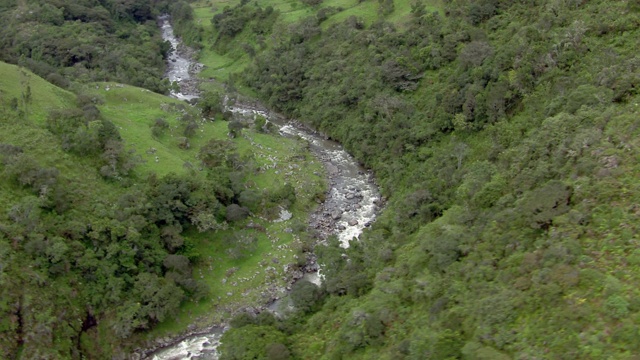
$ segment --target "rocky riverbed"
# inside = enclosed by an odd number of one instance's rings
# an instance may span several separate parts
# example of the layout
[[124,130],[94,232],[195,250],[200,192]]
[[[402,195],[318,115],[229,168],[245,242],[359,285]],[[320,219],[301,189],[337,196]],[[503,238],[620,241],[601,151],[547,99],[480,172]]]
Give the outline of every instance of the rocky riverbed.
[[[301,138],[308,142],[311,150],[325,166],[329,187],[324,202],[309,216],[309,228],[317,234],[319,242],[323,242],[330,235],[338,236],[341,246],[345,247],[375,220],[377,211],[381,208],[382,202],[372,173],[361,167],[356,160],[337,143],[299,122],[270,111],[255,101],[242,100],[226,107],[237,116],[246,118],[250,121],[257,116],[262,116],[278,127],[280,135]],[[137,359],[145,358],[161,360],[170,359],[217,359],[216,349],[226,325],[218,324],[206,329],[190,328],[182,337],[157,339],[151,348],[138,351],[131,357]],[[202,69],[202,65],[193,61],[193,52],[181,44],[174,34],[168,16],[164,16],[159,19],[164,39],[172,43],[173,50],[168,60],[167,78],[178,83],[180,90],[171,93],[176,98],[190,101],[198,97],[196,74]],[[303,278],[316,283],[321,281],[317,273],[320,267],[313,256],[302,270],[293,270],[287,274],[289,281],[293,282]],[[284,289],[264,289],[272,301],[257,309],[239,308],[235,311],[249,311],[258,312],[268,310],[278,312],[280,305],[275,296]]]

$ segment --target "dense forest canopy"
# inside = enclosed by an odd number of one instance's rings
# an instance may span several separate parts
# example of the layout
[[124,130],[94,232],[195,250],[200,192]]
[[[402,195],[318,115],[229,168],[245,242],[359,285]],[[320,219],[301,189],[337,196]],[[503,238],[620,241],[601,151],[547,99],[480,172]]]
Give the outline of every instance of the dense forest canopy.
[[[637,1],[458,1],[444,3],[415,1],[400,22],[393,7],[406,5],[404,1],[380,1],[373,21],[366,12],[335,22],[331,15],[347,10],[333,7],[334,1],[309,5],[305,17],[273,28],[266,45],[246,14],[264,13],[261,3],[242,2],[213,16],[210,46],[222,52],[242,46],[247,67],[240,75],[230,75],[231,82],[251,88],[268,104],[310,124],[343,143],[358,159],[375,171],[390,204],[372,230],[345,252],[319,248],[320,259],[327,264],[324,307],[301,315],[295,325],[273,325],[288,334],[286,343],[293,358],[483,359],[512,358],[632,358],[637,352],[638,323],[637,208],[636,172],[639,59],[635,50],[639,46],[640,6]],[[224,357],[232,358],[236,350],[264,354],[265,349],[243,347],[232,330],[226,337],[238,347],[225,344]],[[260,336],[260,328],[247,328],[245,336]],[[263,326],[255,321],[245,326]]]
[[[200,61],[211,67],[202,74],[224,74],[228,90],[241,89],[281,112],[309,124],[344,144],[362,163],[374,170],[388,202],[377,222],[345,251],[334,240],[315,248],[326,278],[321,288],[302,281],[292,288],[291,300],[298,310],[286,319],[242,314],[234,318],[221,346],[222,358],[427,359],[633,359],[640,351],[640,283],[638,158],[640,62],[640,1],[541,0],[535,1],[463,0],[448,1],[366,0],[198,2],[100,1],[3,1],[0,7],[0,60],[20,65],[21,69],[2,67],[0,168],[3,215],[0,220],[0,350],[14,358],[109,358],[120,355],[129,335],[142,333],[178,312],[187,299],[205,298],[211,289],[191,275],[200,258],[187,232],[215,232],[231,227],[231,258],[255,251],[255,238],[233,228],[264,207],[271,209],[297,201],[292,186],[262,194],[247,188],[246,179],[256,173],[254,159],[240,156],[233,139],[207,139],[197,149],[199,165],[207,175],[194,176],[193,166],[177,175],[157,176],[141,171],[140,157],[128,150],[123,131],[106,116],[100,98],[87,93],[83,84],[113,79],[165,93],[169,85],[161,80],[168,46],[160,38],[154,16],[170,11],[177,34],[201,52]],[[166,108],[167,117],[177,118],[182,141],[177,147],[187,152],[202,116],[220,115],[220,96],[204,84],[200,110],[177,105]],[[161,117],[148,128],[148,136],[161,137],[174,127]],[[230,122],[229,133],[244,131]]]
[[41,1],[37,0],[15,1],[3,0],[0,5],[0,20],[4,26],[0,30],[0,60],[24,66],[59,86],[68,87],[69,80],[92,81],[117,81],[148,88],[157,92],[166,92],[168,84],[162,81],[166,55],[171,46],[163,42],[158,31],[155,18],[158,12],[148,0],[125,0]]

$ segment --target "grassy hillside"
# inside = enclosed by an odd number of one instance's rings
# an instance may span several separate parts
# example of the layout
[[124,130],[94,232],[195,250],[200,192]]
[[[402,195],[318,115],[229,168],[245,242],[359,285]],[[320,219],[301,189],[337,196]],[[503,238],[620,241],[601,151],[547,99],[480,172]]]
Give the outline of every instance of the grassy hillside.
[[[143,89],[116,83],[96,83],[75,86],[77,94],[55,87],[29,71],[0,62],[2,123],[0,128],[1,172],[0,202],[5,210],[0,216],[0,249],[2,290],[0,340],[1,352],[12,358],[111,358],[156,337],[176,334],[192,324],[208,325],[227,318],[241,307],[261,305],[286,284],[288,266],[294,268],[306,262],[307,237],[301,233],[307,215],[325,189],[321,163],[314,160],[304,143],[251,128],[236,130],[238,137],[229,139],[229,123],[216,113],[216,120],[203,120],[198,110],[184,103]],[[282,208],[292,212],[292,220],[277,221]],[[204,163],[210,161],[227,156],[227,162]],[[152,334],[141,331],[157,328]]]
[[[15,65],[0,62],[0,94],[3,104],[20,108],[21,111],[26,113],[28,119],[38,123],[43,123],[50,110],[70,107],[74,102],[75,97],[73,94],[45,81],[35,76],[29,70],[21,70]],[[25,98],[30,97],[30,103],[28,103],[25,111]]]

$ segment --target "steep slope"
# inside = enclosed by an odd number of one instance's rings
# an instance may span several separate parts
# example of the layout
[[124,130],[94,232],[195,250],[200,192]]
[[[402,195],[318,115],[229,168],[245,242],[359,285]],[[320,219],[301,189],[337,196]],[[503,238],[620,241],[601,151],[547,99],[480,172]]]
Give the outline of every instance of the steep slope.
[[[317,127],[339,141],[375,171],[389,199],[389,208],[363,240],[345,253],[318,249],[327,267],[325,289],[330,295],[319,312],[297,318],[305,324],[278,327],[288,334],[287,353],[299,358],[478,359],[517,358],[631,358],[640,351],[636,339],[639,329],[637,238],[637,125],[640,77],[637,53],[640,21],[637,2],[556,2],[455,1],[442,7],[440,13],[431,13],[419,2],[412,4],[409,24],[393,25],[393,12],[385,15],[383,2],[376,22],[356,17],[324,27],[321,4],[295,25],[277,25],[241,76],[231,76],[235,87],[248,86],[267,103]],[[242,346],[232,331],[228,333],[227,357]],[[249,324],[242,337],[260,336],[262,324]],[[228,20],[244,5],[226,10]],[[254,30],[250,27],[236,32],[241,37]],[[241,46],[228,37],[225,46]],[[396,1],[396,8],[406,8],[406,1]],[[226,50],[216,43],[212,49]]]
[[[0,112],[3,121],[0,125],[0,202],[5,210],[0,215],[0,351],[9,358],[120,358],[145,342],[148,330],[163,326],[152,336],[175,334],[194,324],[207,326],[241,307],[263,304],[266,287],[283,287],[287,280],[286,266],[305,262],[304,239],[300,233],[303,219],[325,189],[319,162],[315,162],[304,143],[234,124],[235,138],[229,138],[229,121],[204,120],[196,109],[182,102],[143,89],[115,83],[98,83],[75,86],[76,94],[57,88],[25,69],[0,62]],[[265,254],[284,265],[270,273],[254,274]],[[282,208],[291,211],[294,221],[274,222]]]
[[158,92],[167,92],[168,82],[162,80],[166,52],[170,47],[162,41],[154,19],[157,11],[150,0],[121,1],[111,0],[98,1],[86,0],[56,0],[52,1],[32,0],[24,1],[2,0],[0,4],[0,22],[4,25],[0,30],[0,60],[26,67],[40,76],[62,87],[68,87],[71,81],[117,81],[145,87]]

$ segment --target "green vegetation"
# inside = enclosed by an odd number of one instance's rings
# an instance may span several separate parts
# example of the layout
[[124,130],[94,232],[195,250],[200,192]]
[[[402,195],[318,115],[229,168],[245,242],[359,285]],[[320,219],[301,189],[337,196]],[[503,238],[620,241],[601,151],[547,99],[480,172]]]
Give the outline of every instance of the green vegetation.
[[[204,120],[198,109],[141,88],[115,83],[74,84],[76,94],[56,87],[26,69],[0,62],[0,109],[2,117],[0,143],[1,175],[0,200],[6,211],[0,214],[0,313],[0,348],[7,357],[66,358],[109,358],[127,353],[154,336],[176,334],[191,324],[207,325],[228,318],[242,306],[263,304],[288,283],[289,270],[305,264],[309,243],[303,221],[325,189],[321,166],[309,153],[306,143],[269,134],[264,131],[222,120],[219,105],[207,116],[216,120]],[[278,221],[283,210],[291,213],[291,220]],[[236,133],[234,139],[229,137],[230,128]]]
[[[339,141],[362,162],[375,171],[388,203],[378,221],[348,250],[339,249],[335,239],[316,249],[326,278],[321,288],[302,281],[289,296],[299,310],[285,319],[238,314],[223,338],[222,358],[309,359],[493,359],[528,358],[631,359],[638,354],[640,323],[638,229],[638,149],[640,4],[636,1],[388,1],[262,1],[179,2],[109,1],[94,3],[0,1],[4,29],[0,29],[1,56],[23,68],[0,63],[0,200],[5,211],[0,218],[0,349],[10,357],[59,358],[110,358],[148,340],[235,315],[239,307],[260,304],[267,295],[256,286],[282,287],[283,267],[300,265],[311,244],[303,220],[323,190],[318,162],[312,162],[304,144],[273,137],[220,113],[219,83],[203,82],[204,98],[199,109],[117,81],[141,85],[160,93],[163,45],[149,16],[169,10],[183,39],[201,50],[200,59],[207,67],[201,77],[226,81],[227,88],[259,97],[271,107],[310,124]],[[100,38],[123,65],[113,68],[96,48]],[[283,208],[293,213],[293,220],[277,222]],[[48,84],[25,67],[50,80]]]
[[[259,336],[265,325],[288,336],[273,340],[272,346],[287,346],[277,354],[293,358],[406,359],[610,358],[629,359],[639,352],[636,339],[639,329],[637,246],[637,124],[640,76],[636,51],[640,22],[638,2],[577,1],[510,2],[465,0],[452,2],[368,1],[348,4],[275,2],[213,3],[212,16],[219,13],[234,24],[232,33],[214,21],[213,28],[204,25],[203,62],[228,57],[234,62],[221,61],[202,75],[226,80],[235,88],[255,95],[274,108],[313,125],[343,143],[358,159],[374,170],[389,202],[386,210],[371,229],[346,254],[331,247],[316,249],[327,270],[323,291],[329,296],[308,310],[304,300],[315,299],[313,287],[295,295],[305,311],[284,321],[264,325],[259,318],[240,323],[225,335],[225,349],[239,349]],[[269,5],[280,15],[262,43],[246,15]],[[268,358],[267,345],[256,341],[256,357]],[[233,351],[223,349],[223,358],[234,358]],[[202,3],[195,10],[204,19]]]
[[157,10],[149,0],[132,0],[80,1],[58,0],[54,1],[32,0],[11,1],[3,0],[0,4],[0,22],[4,25],[0,30],[0,60],[23,66],[56,85],[65,88],[70,87],[70,82],[115,81],[141,86],[160,93],[167,92],[168,82],[162,80],[165,64],[166,53],[171,46],[162,40],[155,21]]

